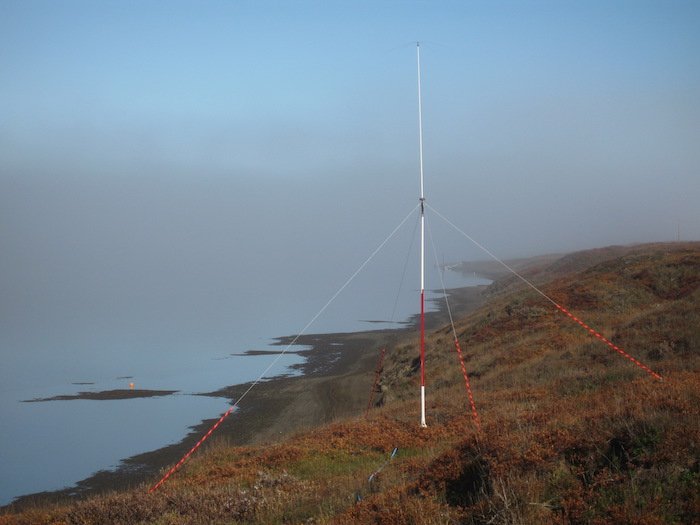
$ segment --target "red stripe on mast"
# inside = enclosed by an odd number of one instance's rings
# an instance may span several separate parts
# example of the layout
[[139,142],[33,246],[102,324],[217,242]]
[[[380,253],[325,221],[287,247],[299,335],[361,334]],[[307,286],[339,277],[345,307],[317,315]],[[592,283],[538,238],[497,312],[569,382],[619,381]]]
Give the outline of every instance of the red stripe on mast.
[[420,332],[420,341],[421,363],[421,386],[425,388],[425,328],[424,305],[424,292],[425,291],[421,290],[421,309]]
[[425,207],[423,157],[422,105],[421,80],[420,47],[417,41],[416,54],[417,52],[418,93],[419,147],[420,181],[421,228],[421,248],[420,259],[421,301],[421,340],[420,344],[421,350],[421,427],[426,427],[425,390],[425,351],[424,300],[425,278],[425,215],[424,211]]

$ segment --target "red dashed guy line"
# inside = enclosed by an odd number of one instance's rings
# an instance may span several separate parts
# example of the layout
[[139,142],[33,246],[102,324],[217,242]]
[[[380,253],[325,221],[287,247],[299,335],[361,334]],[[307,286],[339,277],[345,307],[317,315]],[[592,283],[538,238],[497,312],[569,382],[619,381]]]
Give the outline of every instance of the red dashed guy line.
[[173,468],[155,485],[151,488],[149,492],[153,492],[171,476],[197,449],[213,432],[224,420],[227,417],[232,413],[235,407],[231,407],[227,412],[223,414],[217,422]]
[[380,374],[382,369],[384,357],[387,349],[382,349],[379,364],[376,372],[375,377],[374,383],[371,391],[369,401],[366,410],[365,414],[365,418],[367,418],[372,402]]
[[481,429],[476,407],[472,394],[469,381],[464,362],[461,349],[459,343],[457,339],[455,339],[456,350],[458,354],[469,399],[476,427],[479,432]]
[[561,306],[555,303],[556,308],[568,316],[596,337],[628,359],[651,375],[659,379],[663,379],[660,375],[654,372],[637,360],[625,352],[584,323],[578,318]]

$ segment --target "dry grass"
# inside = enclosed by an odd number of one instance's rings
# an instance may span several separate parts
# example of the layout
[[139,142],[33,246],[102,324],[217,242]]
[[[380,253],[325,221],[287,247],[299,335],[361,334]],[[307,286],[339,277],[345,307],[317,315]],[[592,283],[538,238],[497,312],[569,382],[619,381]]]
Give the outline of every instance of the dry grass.
[[[369,420],[346,421],[308,432],[267,448],[235,448],[222,441],[194,459],[154,495],[142,490],[101,496],[63,507],[49,507],[0,517],[0,524],[179,523],[506,524],[651,524],[700,522],[700,261],[700,250],[696,245],[671,250],[668,246],[585,253],[536,271],[544,292],[664,377],[659,381],[572,322],[540,296],[507,282],[482,310],[458,322],[457,328],[483,429],[476,432],[449,327],[438,329],[428,338],[429,428],[419,429],[416,396],[418,390],[417,347],[411,343],[389,350],[382,382],[384,405],[372,412]],[[576,268],[580,273],[565,276],[565,267]],[[385,464],[385,468],[369,482],[369,476]]]

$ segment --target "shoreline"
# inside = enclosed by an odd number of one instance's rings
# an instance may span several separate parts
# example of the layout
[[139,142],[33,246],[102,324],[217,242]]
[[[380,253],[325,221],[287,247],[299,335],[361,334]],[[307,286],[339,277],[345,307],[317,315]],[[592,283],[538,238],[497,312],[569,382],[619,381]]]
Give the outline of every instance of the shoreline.
[[[261,446],[303,431],[330,423],[336,420],[362,416],[366,408],[382,348],[394,346],[400,339],[413,337],[419,326],[419,314],[414,314],[402,327],[342,333],[294,335],[275,338],[277,345],[286,347],[296,338],[295,346],[309,347],[301,350],[289,351],[305,358],[304,362],[290,367],[291,372],[263,379],[248,393],[237,408],[217,429],[212,438],[226,439],[232,446]],[[177,443],[123,459],[115,469],[99,471],[67,488],[19,496],[12,503],[0,508],[16,510],[39,503],[70,500],[115,490],[134,488],[146,483],[155,483],[162,474],[184,456],[219,419],[220,414],[190,427],[190,432]],[[453,316],[463,316],[477,309],[486,299],[483,293],[487,285],[447,289]],[[450,322],[443,298],[429,300],[438,306],[437,311],[425,313],[426,329],[433,330]],[[226,399],[231,407],[253,383],[227,386],[213,392],[195,394]]]

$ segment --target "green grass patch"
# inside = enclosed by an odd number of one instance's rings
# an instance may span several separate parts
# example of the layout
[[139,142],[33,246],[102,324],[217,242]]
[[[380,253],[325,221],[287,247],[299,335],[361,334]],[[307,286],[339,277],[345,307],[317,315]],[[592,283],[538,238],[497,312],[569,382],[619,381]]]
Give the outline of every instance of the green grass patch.
[[301,479],[313,481],[338,476],[367,472],[367,476],[382,465],[388,456],[374,451],[368,451],[361,453],[349,453],[342,451],[324,453],[312,453],[289,467],[291,474]]

